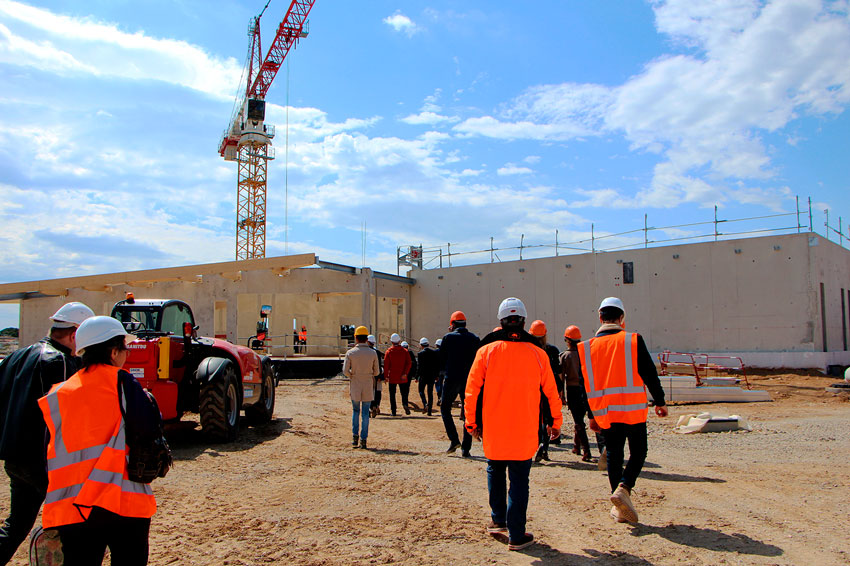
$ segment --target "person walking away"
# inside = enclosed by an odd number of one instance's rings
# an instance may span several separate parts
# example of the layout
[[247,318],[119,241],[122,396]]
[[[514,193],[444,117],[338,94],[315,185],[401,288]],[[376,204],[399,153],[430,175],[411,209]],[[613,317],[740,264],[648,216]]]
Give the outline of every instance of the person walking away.
[[397,333],[393,333],[390,338],[391,346],[384,354],[384,375],[386,380],[389,384],[389,392],[391,411],[392,415],[396,416],[397,409],[396,400],[396,389],[400,389],[402,405],[406,415],[410,415],[410,410],[408,404],[409,387],[410,385],[408,376],[411,368],[411,362],[409,352],[400,345],[401,339]]
[[[553,345],[547,343],[547,329],[545,323],[540,320],[534,320],[529,329],[536,342],[547,354],[561,402],[563,405],[562,390],[562,380],[560,375],[559,350]],[[534,458],[535,463],[544,460],[549,461],[548,449],[550,442],[548,431],[553,422],[553,416],[549,410],[549,406],[541,392],[539,436],[539,446]]]
[[425,337],[422,337],[419,342],[422,349],[418,355],[418,362],[419,384],[418,389],[423,408],[423,412],[432,417],[434,385],[439,372],[439,353],[435,350],[430,348],[429,340]]
[[127,344],[134,339],[115,318],[96,316],[85,320],[77,330],[76,343],[82,358],[82,368],[65,382],[55,385],[38,402],[50,434],[47,452],[48,490],[42,517],[43,528],[56,528],[62,545],[66,565],[100,565],[108,546],[113,565],[140,566],[147,564],[149,546],[148,542],[151,519],[156,510],[156,502],[150,484],[128,480],[128,438],[158,436],[161,430],[161,419],[156,405],[133,377],[122,369],[128,357]]
[[[631,499],[631,492],[643,466],[647,453],[647,404],[646,386],[654,398],[656,416],[666,417],[665,395],[653,361],[641,336],[624,330],[625,311],[622,301],[615,297],[608,297],[601,302],[599,309],[600,326],[594,337],[578,345],[585,388],[592,417],[589,422],[590,429],[604,434],[607,453],[608,475],[612,493],[610,499],[614,505],[609,513],[619,522],[638,522],[638,516]],[[623,470],[625,441],[629,444],[630,458]]]
[[[437,406],[441,406],[441,400],[444,380],[445,376],[445,371],[444,366],[441,362],[440,368],[435,385],[435,388],[437,396]],[[442,342],[442,338],[440,338],[435,341],[435,349],[440,357],[439,359],[442,360],[441,348]]]
[[450,317],[450,332],[443,337],[440,349],[441,363],[445,371],[445,376],[441,401],[441,414],[450,445],[445,453],[450,454],[455,453],[459,447],[463,457],[470,457],[472,438],[464,426],[463,433],[463,439],[461,443],[452,415],[452,407],[455,400],[463,396],[466,385],[468,375],[481,340],[466,328],[467,320],[465,314],[461,311],[455,311]]
[[407,350],[411,360],[411,366],[410,371],[408,375],[408,382],[411,383],[414,381],[418,381],[418,366],[417,357],[415,353],[411,350],[409,345],[407,341],[402,341],[401,346],[406,350]]
[[[564,338],[568,348],[560,355],[561,372],[564,377],[566,402],[574,422],[574,446],[572,452],[577,455],[582,455],[582,461],[591,462],[592,457],[584,419],[589,413],[586,394],[584,389],[578,345],[581,341],[580,329],[574,325],[570,325],[565,329]],[[597,433],[597,445],[601,454],[604,449],[604,438],[602,434]],[[604,458],[600,455],[600,461]]]
[[384,381],[383,364],[384,355],[376,346],[377,342],[375,336],[370,334],[367,338],[367,342],[369,345],[375,352],[378,357],[379,367],[379,373],[374,380],[374,397],[370,409],[371,417],[374,418],[380,413],[380,406],[382,395],[382,385]]
[[[538,431],[541,390],[546,398],[553,421],[548,431],[551,437],[559,434],[562,421],[561,404],[553,374],[546,353],[536,345],[535,339],[523,329],[527,314],[523,301],[510,297],[500,303],[498,314],[502,330],[488,335],[489,342],[477,350],[466,387],[466,429],[477,439],[482,440],[484,453],[488,460],[487,473],[491,522],[486,528],[491,535],[503,541],[507,533],[509,550],[520,550],[534,543],[534,536],[526,530],[530,470],[533,457],[538,447]],[[506,484],[506,471],[510,480],[509,490]]]
[[364,326],[358,326],[354,331],[355,346],[346,352],[343,367],[343,374],[350,378],[350,396],[352,404],[352,448],[358,448],[358,432],[359,434],[359,447],[363,449],[367,448],[370,413],[370,404],[373,399],[375,378],[379,373],[379,367],[378,356],[368,343],[368,329]]
[[64,381],[78,370],[78,359],[74,357],[77,327],[94,314],[90,308],[78,301],[64,304],[50,319],[52,321],[48,336],[29,346],[12,353],[0,362],[0,455],[10,482],[10,512],[0,530],[0,565],[6,565],[33,527],[47,490],[45,447],[46,426],[37,402],[53,385]]
[[299,352],[307,354],[307,347],[306,349],[307,341],[307,333],[306,326],[302,325],[299,333],[298,334]]

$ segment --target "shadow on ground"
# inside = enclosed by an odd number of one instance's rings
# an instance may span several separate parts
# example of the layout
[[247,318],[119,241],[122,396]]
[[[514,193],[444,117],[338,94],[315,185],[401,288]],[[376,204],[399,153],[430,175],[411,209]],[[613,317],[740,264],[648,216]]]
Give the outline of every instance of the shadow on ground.
[[654,534],[680,545],[710,550],[773,557],[782,555],[784,551],[779,547],[762,542],[740,533],[727,534],[715,529],[701,528],[690,525],[669,524],[665,526],[639,525],[632,528],[631,536],[640,537]]
[[269,423],[255,426],[242,425],[237,439],[233,442],[223,443],[211,442],[202,432],[197,422],[189,421],[182,421],[168,425],[165,433],[175,461],[195,460],[199,455],[206,453],[215,456],[224,453],[245,451],[263,443],[274,439],[286,432],[297,432],[292,429],[291,418],[273,418]]

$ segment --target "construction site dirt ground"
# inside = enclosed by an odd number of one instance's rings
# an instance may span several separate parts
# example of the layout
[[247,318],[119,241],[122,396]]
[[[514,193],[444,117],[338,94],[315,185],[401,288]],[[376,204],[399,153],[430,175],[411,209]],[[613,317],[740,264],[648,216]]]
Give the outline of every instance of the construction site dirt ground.
[[[409,417],[380,416],[371,422],[368,451],[350,448],[351,409],[345,380],[287,381],[278,385],[275,417],[271,425],[245,429],[237,443],[209,446],[190,422],[169,431],[176,465],[167,477],[153,483],[159,507],[151,525],[150,565],[357,564],[524,564],[619,565],[680,564],[850,564],[850,543],[847,536],[847,510],[850,503],[850,436],[847,431],[850,403],[846,394],[834,395],[823,391],[835,378],[776,374],[752,377],[753,387],[769,390],[773,403],[672,405],[667,419],[649,418],[649,458],[632,496],[640,515],[639,525],[617,524],[610,518],[606,475],[571,453],[571,427],[565,426],[565,443],[551,448],[551,461],[532,467],[528,527],[539,543],[521,552],[512,552],[484,532],[489,518],[485,464],[480,443],[474,443],[470,460],[444,454],[448,445],[440,418],[414,413]],[[703,412],[745,415],[754,431],[682,435],[672,432],[679,415]],[[0,513],[8,512],[8,490],[6,482],[0,493]],[[11,564],[26,564],[26,550],[23,544]],[[389,410],[385,391],[383,411]]]

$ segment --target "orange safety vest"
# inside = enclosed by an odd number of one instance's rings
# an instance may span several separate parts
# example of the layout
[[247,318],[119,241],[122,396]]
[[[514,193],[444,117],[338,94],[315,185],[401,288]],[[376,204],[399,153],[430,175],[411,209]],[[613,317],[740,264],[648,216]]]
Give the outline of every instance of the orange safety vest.
[[592,338],[579,344],[579,352],[589,406],[597,423],[604,429],[610,428],[612,423],[636,424],[647,421],[647,396],[644,384],[638,372],[637,334],[629,332],[618,332],[613,334]]
[[66,381],[53,386],[47,395],[37,400],[51,436],[47,449],[48,487],[42,518],[43,527],[47,528],[83,522],[88,518],[92,507],[97,506],[125,517],[149,518],[156,512],[156,503],[150,485],[129,481],[127,473],[128,446],[125,441],[125,429],[118,392],[118,367],[106,365],[98,365],[79,371]]

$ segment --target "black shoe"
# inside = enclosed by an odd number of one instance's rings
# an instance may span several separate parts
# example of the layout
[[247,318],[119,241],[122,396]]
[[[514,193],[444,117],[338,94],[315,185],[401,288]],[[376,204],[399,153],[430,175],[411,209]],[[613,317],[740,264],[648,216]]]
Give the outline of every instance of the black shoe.
[[367,441],[365,438],[361,438],[360,441],[360,448],[365,450],[366,448],[367,450]]
[[457,449],[461,448],[461,444],[459,443],[452,443],[448,449],[446,451],[447,454],[451,454],[456,453]]
[[358,446],[358,435],[353,435],[352,444],[352,448],[357,448]]
[[515,551],[524,549],[534,544],[534,536],[530,533],[526,533],[521,539],[516,541],[512,540],[509,541],[508,549],[511,551]]
[[462,450],[461,456],[464,458],[471,458],[471,454],[469,450]]
[[406,415],[410,415],[411,413],[409,407],[404,407],[404,410]]

